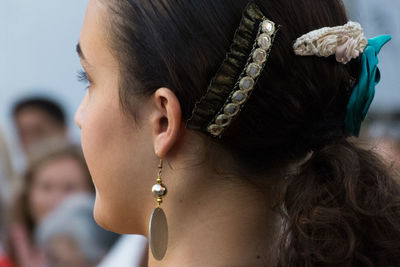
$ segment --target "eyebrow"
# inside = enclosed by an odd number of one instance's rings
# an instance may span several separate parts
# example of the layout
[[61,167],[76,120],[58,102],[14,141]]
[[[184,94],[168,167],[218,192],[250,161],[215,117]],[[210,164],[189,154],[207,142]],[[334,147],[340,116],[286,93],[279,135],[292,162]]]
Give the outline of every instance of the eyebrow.
[[80,44],[79,42],[76,46],[76,51],[80,58],[84,60],[86,60],[85,55],[84,55],[80,45]]

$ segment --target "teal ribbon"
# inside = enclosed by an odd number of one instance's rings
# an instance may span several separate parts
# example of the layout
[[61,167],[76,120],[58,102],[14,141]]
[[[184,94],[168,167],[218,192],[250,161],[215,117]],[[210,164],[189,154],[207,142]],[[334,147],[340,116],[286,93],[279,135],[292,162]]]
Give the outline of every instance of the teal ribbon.
[[361,70],[358,84],[354,88],[349,100],[347,107],[347,111],[345,119],[345,129],[347,133],[358,137],[360,132],[361,124],[365,118],[375,95],[375,87],[380,81],[381,75],[378,66],[379,61],[378,59],[378,55],[381,49],[386,43],[390,41],[392,37],[388,35],[382,35],[368,40],[368,44],[362,56],[361,66]]

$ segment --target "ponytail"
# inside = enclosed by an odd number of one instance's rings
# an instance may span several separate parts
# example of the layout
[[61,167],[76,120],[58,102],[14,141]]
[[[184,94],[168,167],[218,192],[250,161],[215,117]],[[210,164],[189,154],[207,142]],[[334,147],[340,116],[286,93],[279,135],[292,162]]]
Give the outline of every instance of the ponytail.
[[400,266],[400,187],[391,176],[394,176],[373,152],[360,148],[346,140],[342,140],[314,152],[309,161],[302,165],[298,174],[291,177],[284,194],[284,207],[286,220],[284,237],[281,245],[280,266]]

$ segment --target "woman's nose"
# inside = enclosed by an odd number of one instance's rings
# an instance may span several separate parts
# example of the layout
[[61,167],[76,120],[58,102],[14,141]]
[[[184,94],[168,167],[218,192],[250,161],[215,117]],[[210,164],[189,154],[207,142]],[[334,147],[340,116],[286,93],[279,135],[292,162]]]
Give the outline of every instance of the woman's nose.
[[84,112],[86,107],[88,94],[87,92],[86,94],[77,110],[74,117],[74,121],[77,126],[81,129],[82,128],[82,124],[84,116]]

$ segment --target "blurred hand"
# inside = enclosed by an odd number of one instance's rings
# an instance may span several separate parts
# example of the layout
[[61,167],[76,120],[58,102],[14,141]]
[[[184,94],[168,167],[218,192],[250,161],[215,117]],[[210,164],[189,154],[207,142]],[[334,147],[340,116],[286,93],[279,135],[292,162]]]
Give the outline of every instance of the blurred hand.
[[21,267],[45,267],[45,258],[43,253],[37,248],[33,245],[28,235],[27,229],[23,225],[19,224],[14,224],[11,228],[10,232],[13,249],[15,251],[16,257],[17,265]]

